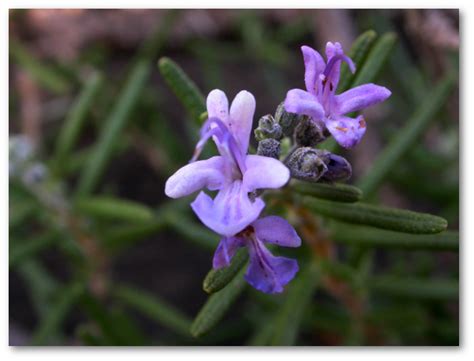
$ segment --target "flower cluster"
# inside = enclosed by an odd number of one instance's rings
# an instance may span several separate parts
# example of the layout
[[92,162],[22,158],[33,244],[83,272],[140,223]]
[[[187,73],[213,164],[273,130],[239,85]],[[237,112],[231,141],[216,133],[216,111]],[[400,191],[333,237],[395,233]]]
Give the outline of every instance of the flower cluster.
[[[298,271],[298,263],[293,259],[273,256],[264,244],[268,243],[286,247],[300,247],[301,240],[292,226],[283,218],[275,216],[260,217],[265,205],[260,190],[280,188],[287,184],[291,177],[308,181],[331,181],[348,179],[352,172],[350,164],[343,157],[313,147],[332,135],[342,147],[350,148],[359,143],[366,127],[363,117],[349,118],[346,114],[385,100],[391,94],[386,88],[372,84],[366,84],[347,91],[339,95],[335,94],[339,79],[341,61],[347,62],[351,70],[355,71],[354,63],[343,52],[339,43],[328,43],[326,48],[327,64],[318,52],[306,46],[302,47],[305,64],[305,82],[307,91],[295,89],[289,91],[285,100],[276,111],[275,116],[267,115],[261,118],[255,133],[258,144],[257,155],[247,154],[256,104],[253,95],[246,91],[239,92],[229,107],[228,99],[222,91],[217,89],[210,92],[207,98],[207,120],[204,124],[191,162],[174,173],[166,182],[165,194],[173,199],[201,191],[190,206],[203,224],[222,236],[213,258],[213,268],[218,269],[229,265],[238,248],[247,247],[250,259],[245,278],[255,288],[266,293],[280,293]],[[205,143],[212,138],[220,155],[204,160],[198,160]],[[288,136],[295,145],[286,156],[284,162],[280,161],[281,140]],[[217,191],[214,199],[202,190]]]

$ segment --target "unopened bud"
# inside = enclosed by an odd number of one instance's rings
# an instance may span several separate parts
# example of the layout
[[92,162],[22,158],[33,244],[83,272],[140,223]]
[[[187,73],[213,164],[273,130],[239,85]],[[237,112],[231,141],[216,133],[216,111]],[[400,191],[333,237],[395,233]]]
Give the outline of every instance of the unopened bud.
[[328,161],[328,156],[330,153],[324,150],[316,149],[309,147],[302,147],[297,149],[293,152],[285,163],[290,170],[292,178],[313,182],[317,182],[327,171],[326,161]]
[[265,139],[271,139],[280,140],[283,135],[281,126],[275,120],[272,115],[266,115],[261,117],[258,123],[258,127],[254,130],[255,137],[257,141],[261,141]]
[[275,119],[281,127],[284,135],[288,136],[292,135],[297,125],[301,119],[306,118],[306,116],[287,112],[284,107],[284,102],[279,104],[276,110]]
[[279,159],[280,151],[280,142],[277,140],[269,138],[270,139],[264,139],[262,140],[258,143],[257,154],[263,156]]
[[352,174],[352,168],[349,162],[344,158],[338,155],[332,154],[330,153],[326,162],[327,170],[321,179],[331,181],[344,181],[350,178]]
[[294,136],[295,141],[298,145],[311,147],[315,146],[325,140],[330,134],[322,121],[318,120],[309,117],[305,117],[300,120],[295,129]]

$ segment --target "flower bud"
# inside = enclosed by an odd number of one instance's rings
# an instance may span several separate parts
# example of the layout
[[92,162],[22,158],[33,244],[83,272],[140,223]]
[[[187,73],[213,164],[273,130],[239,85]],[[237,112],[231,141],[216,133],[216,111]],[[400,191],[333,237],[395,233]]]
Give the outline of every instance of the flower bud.
[[294,135],[295,141],[298,145],[311,147],[315,146],[325,140],[330,134],[322,121],[318,120],[308,117],[303,117],[295,127]]
[[326,161],[329,161],[329,155],[330,153],[324,150],[316,149],[309,147],[302,147],[297,149],[293,152],[285,163],[289,169],[293,178],[313,182],[318,181],[327,171]]
[[281,126],[275,120],[272,115],[268,114],[260,118],[258,125],[254,132],[257,141],[261,141],[265,139],[273,139],[280,140],[283,135]]
[[323,176],[321,180],[332,181],[344,181],[350,178],[352,174],[352,168],[349,162],[344,158],[338,155],[333,154],[329,153],[328,158],[325,163],[327,167],[327,170]]
[[277,159],[279,159],[280,151],[280,142],[277,140],[269,138],[270,139],[265,139],[261,140],[258,144],[257,154],[262,156],[271,157]]
[[306,116],[287,112],[284,107],[284,102],[279,104],[276,110],[275,119],[281,127],[284,135],[291,136],[293,133],[297,124],[298,124],[301,119],[306,118]]

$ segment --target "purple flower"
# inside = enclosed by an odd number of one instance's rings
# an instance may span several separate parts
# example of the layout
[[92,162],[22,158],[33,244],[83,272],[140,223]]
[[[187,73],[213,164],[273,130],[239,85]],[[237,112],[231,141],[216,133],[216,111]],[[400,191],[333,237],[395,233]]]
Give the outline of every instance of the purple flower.
[[[214,199],[205,193],[201,191],[191,206],[198,217],[206,226],[223,236],[232,236],[241,231],[258,218],[265,204],[262,199],[255,197],[250,198],[248,194],[257,189],[270,188],[279,188],[286,184],[289,179],[289,170],[279,160],[256,155],[247,155],[247,152],[255,108],[255,100],[252,94],[246,91],[239,92],[233,101],[229,110],[227,98],[223,92],[217,89],[208,94],[207,103],[208,118],[201,131],[201,138],[196,147],[196,151],[191,163],[183,167],[170,177],[166,183],[165,190],[166,195],[172,198],[182,197],[204,188],[218,192]],[[221,155],[205,160],[195,161],[207,140],[212,137]]]
[[234,236],[222,238],[215,252],[213,260],[213,268],[217,269],[229,266],[232,258],[235,254],[238,248],[246,246],[248,248],[250,261],[249,266],[245,275],[245,279],[255,288],[266,293],[279,293],[283,291],[283,287],[295,276],[299,269],[297,261],[284,257],[276,257],[271,254],[269,250],[265,247],[264,242],[286,247],[299,247],[301,244],[301,240],[291,225],[285,219],[275,216],[269,216],[257,220],[241,232]]
[[340,145],[346,148],[351,148],[359,143],[366,130],[366,124],[362,114],[353,119],[344,115],[348,113],[358,111],[385,100],[391,95],[390,91],[384,87],[373,84],[367,84],[361,85],[337,95],[335,93],[338,85],[342,61],[346,62],[353,73],[355,72],[355,66],[351,59],[345,55],[339,42],[334,43],[328,42],[326,46],[327,63],[325,63],[321,55],[313,49],[307,46],[301,46],[305,64],[305,83],[307,91],[296,89],[288,91],[284,105],[287,112],[307,115],[318,121],[323,122],[329,131]]

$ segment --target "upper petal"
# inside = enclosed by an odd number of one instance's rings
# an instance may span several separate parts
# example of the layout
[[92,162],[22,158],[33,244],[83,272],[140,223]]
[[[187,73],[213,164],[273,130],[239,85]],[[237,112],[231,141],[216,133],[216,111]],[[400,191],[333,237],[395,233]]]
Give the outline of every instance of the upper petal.
[[273,189],[282,187],[287,183],[290,177],[289,169],[280,161],[273,158],[256,155],[248,155],[245,160],[246,168],[247,168],[243,176],[243,184],[249,193],[250,192],[256,189],[263,189],[268,188]]
[[288,91],[285,101],[284,106],[286,111],[293,113],[307,115],[317,120],[323,118],[324,114],[324,110],[322,106],[314,95],[306,91],[299,89],[293,89]]
[[217,269],[229,266],[231,261],[237,250],[239,248],[245,245],[245,240],[240,237],[234,237],[223,237],[220,242],[214,254],[213,261],[213,268]]
[[228,126],[231,133],[235,138],[243,155],[247,153],[250,135],[253,123],[253,117],[255,112],[256,102],[254,97],[250,92],[243,90],[238,93],[232,102],[230,109],[230,114]]
[[191,206],[198,217],[205,225],[217,233],[224,236],[233,236],[245,228],[258,218],[265,205],[261,198],[256,198],[254,202],[249,199],[247,191],[242,186],[241,181],[235,181],[221,190],[214,200],[203,192],[201,192]]
[[255,221],[252,225],[254,227],[257,238],[262,242],[271,243],[287,247],[299,247],[301,244],[301,240],[293,227],[283,218],[276,216],[266,216],[268,217],[261,218]]
[[224,92],[218,89],[213,89],[208,95],[206,103],[207,106],[208,118],[212,118],[215,117],[221,120],[226,124],[228,119],[228,111],[229,109],[228,100]]
[[301,49],[303,54],[305,66],[305,82],[306,88],[311,94],[316,94],[316,86],[319,76],[324,70],[326,64],[325,63],[321,55],[315,50],[310,47],[306,46],[302,46]]
[[366,124],[362,114],[356,118],[352,118],[343,116],[339,116],[334,119],[326,119],[325,123],[327,127],[330,132],[341,146],[345,148],[351,148],[358,144],[365,133],[366,129]]
[[351,89],[341,94],[336,96],[337,113],[342,115],[350,112],[357,111],[386,100],[391,95],[391,91],[384,87],[373,84],[364,84]]
[[223,184],[225,180],[224,170],[226,165],[222,156],[216,156],[209,159],[198,161],[185,165],[172,175],[167,181],[165,185],[165,193],[168,197],[175,198],[183,197],[206,187],[211,190],[219,189]]

